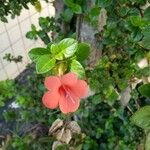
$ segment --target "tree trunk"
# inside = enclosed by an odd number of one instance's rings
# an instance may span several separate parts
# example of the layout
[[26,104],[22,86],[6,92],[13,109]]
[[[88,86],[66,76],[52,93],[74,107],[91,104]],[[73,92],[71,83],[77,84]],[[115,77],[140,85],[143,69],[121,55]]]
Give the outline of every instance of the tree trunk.
[[[98,38],[95,36],[98,31],[98,30],[93,27],[86,21],[85,20],[83,15],[79,15],[78,17],[77,15],[76,29],[77,39],[82,42],[86,42],[90,44],[91,48],[91,50],[89,58],[87,61],[88,66],[92,67],[93,66],[96,64],[99,59],[101,55],[101,51],[98,47]],[[90,10],[95,3],[95,1],[91,0],[89,0],[87,3],[88,10]]]
[[[78,15],[76,19],[76,35],[78,36],[76,36],[78,40],[82,42],[86,42],[90,44],[91,48],[91,52],[88,60],[87,61],[88,66],[92,67],[93,66],[96,64],[99,59],[99,58],[101,55],[101,51],[98,47],[98,43],[97,39],[98,40],[96,36],[94,35],[99,31],[93,27],[87,22],[84,19],[83,15]],[[62,0],[55,0],[54,3],[56,19],[57,19],[64,10],[64,4]],[[87,3],[88,8],[91,9],[95,2],[96,1],[90,0]],[[65,33],[67,31],[66,26],[63,22],[60,26],[61,27],[61,31],[63,31]]]

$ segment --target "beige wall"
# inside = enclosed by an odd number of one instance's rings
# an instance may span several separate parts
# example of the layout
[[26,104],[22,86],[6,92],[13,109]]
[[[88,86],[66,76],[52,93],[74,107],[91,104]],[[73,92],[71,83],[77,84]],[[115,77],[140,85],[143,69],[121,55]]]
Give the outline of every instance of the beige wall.
[[[31,28],[31,24],[38,26],[38,17],[43,16],[41,17],[48,16],[53,16],[55,12],[54,8],[51,3],[46,3],[42,0],[41,1],[41,3],[43,8],[41,12],[42,13],[38,13],[32,5],[29,6],[30,9],[29,10],[23,9],[20,16],[15,18],[13,20],[8,17],[8,23],[4,23],[0,22],[0,80],[10,79],[14,78],[21,72],[25,69],[26,64],[30,63],[30,59],[28,57],[27,53],[31,48],[41,46],[43,45],[43,42],[39,40],[34,42],[30,40],[25,37],[26,32],[30,30]],[[15,56],[21,55],[22,57],[23,55],[23,62],[19,63],[9,62],[3,59],[3,58],[6,53],[10,53]]]

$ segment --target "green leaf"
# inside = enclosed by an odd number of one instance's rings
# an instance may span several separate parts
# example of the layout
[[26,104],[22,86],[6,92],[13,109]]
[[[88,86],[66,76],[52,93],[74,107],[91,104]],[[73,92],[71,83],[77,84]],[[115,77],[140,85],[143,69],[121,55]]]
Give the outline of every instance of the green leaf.
[[95,105],[99,104],[99,102],[100,104],[102,100],[101,99],[101,95],[100,94],[92,96],[92,103]]
[[62,19],[66,22],[69,23],[73,17],[73,13],[71,9],[67,8],[69,9],[65,9],[65,10],[61,15]]
[[48,43],[46,48],[49,50],[49,53],[51,48],[52,43]]
[[131,118],[131,121],[136,125],[146,130],[150,130],[150,105],[148,106],[146,106],[139,109],[139,110],[135,112]]
[[71,8],[73,12],[77,14],[81,14],[82,12],[81,6],[76,4],[75,3],[73,7],[71,7]]
[[81,14],[82,13],[82,9],[80,5],[73,3],[73,1],[71,0],[64,0],[64,2],[73,12],[77,14]]
[[2,22],[7,23],[8,23],[8,19],[7,21],[6,17],[2,16],[1,15],[0,19]]
[[143,38],[142,42],[142,46],[147,49],[150,49],[150,26],[147,26],[143,31],[144,38]]
[[65,5],[69,6],[67,7],[72,7],[73,5],[73,1],[71,0],[64,0]]
[[70,71],[76,73],[79,77],[80,79],[84,79],[85,77],[85,71],[82,65],[76,60],[72,60],[70,68]]
[[52,23],[52,18],[46,17],[40,17],[39,20],[39,24],[43,31],[44,30],[45,32],[49,32],[51,23]]
[[121,6],[126,3],[127,3],[127,0],[119,0],[118,2]]
[[47,72],[52,69],[55,65],[56,61],[55,58],[51,58],[51,56],[49,55],[44,55],[42,56],[38,59],[38,60],[36,64],[36,70],[38,74],[46,73]]
[[94,17],[95,16],[99,16],[100,12],[100,8],[98,7],[96,6],[98,5],[94,6],[91,10],[90,15],[92,15]]
[[140,16],[132,16],[130,17],[131,23],[135,26],[141,26],[141,24],[142,20]]
[[47,50],[49,49],[43,48],[37,47],[39,48],[34,48],[30,50],[28,54],[30,58],[32,61],[36,61],[43,55],[51,54],[49,53],[51,52]]
[[35,34],[31,31],[30,31],[26,33],[26,38],[33,40],[33,39],[36,40],[37,38],[37,34]]
[[144,12],[144,20],[149,21],[150,19],[150,7],[148,7]]
[[107,102],[111,107],[113,105],[116,100],[117,100],[119,95],[118,94],[117,92],[111,84],[110,86],[108,86],[106,90],[104,90],[105,95],[107,100]]
[[150,98],[150,83],[146,84],[145,84],[139,87],[138,89],[141,94],[146,97]]
[[82,61],[88,58],[90,51],[90,45],[87,43],[79,43],[78,45],[78,49],[76,53],[77,59],[80,61]]
[[[59,44],[51,44],[50,49],[51,53],[55,55],[59,55],[57,54],[60,53],[60,49],[58,45]],[[62,55],[62,57],[63,57],[63,56]]]
[[124,6],[122,8],[121,6],[118,10],[118,14],[122,17],[124,17],[126,14],[127,16],[127,14],[130,9],[128,7]]
[[138,30],[140,29],[137,29],[133,31],[132,30],[131,37],[133,40],[134,41],[136,42],[141,41],[142,37],[143,39],[143,34]]
[[150,75],[150,66],[146,66],[148,67],[144,67],[144,68],[139,70],[138,73],[140,76],[140,77],[144,76],[145,77],[149,77]]
[[3,114],[4,117],[6,121],[14,121],[15,118],[16,120],[16,115],[17,115],[15,111],[16,110],[10,110],[12,109],[5,111]]
[[70,38],[65,38],[67,39],[64,39],[57,44],[52,44],[51,47],[51,53],[55,55],[53,56],[58,60],[63,60],[63,59],[71,57],[76,51],[78,46],[78,42],[74,39]]
[[51,38],[47,35],[49,34],[42,30],[39,30],[37,34],[38,34],[38,35],[41,39],[46,45],[51,42],[50,39]]
[[145,150],[150,150],[150,132],[149,132],[146,137]]
[[4,101],[3,103],[1,96],[0,99],[0,107],[6,106],[5,105]]
[[106,7],[110,5],[111,5],[112,1],[113,0],[98,0],[98,3],[100,7]]

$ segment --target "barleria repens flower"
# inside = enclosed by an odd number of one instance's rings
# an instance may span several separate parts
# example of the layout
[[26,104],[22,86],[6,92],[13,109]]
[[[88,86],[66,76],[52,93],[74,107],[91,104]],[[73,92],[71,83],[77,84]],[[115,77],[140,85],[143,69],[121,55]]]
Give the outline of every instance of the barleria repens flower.
[[75,112],[78,108],[80,103],[80,99],[86,97],[88,94],[88,87],[87,83],[83,80],[79,80],[77,75],[75,73],[71,73],[71,72],[61,76],[52,76],[46,77],[45,82],[45,86],[48,90],[44,95],[42,99],[43,103],[46,107],[50,109],[54,109],[58,107],[59,105],[60,110],[65,114]]

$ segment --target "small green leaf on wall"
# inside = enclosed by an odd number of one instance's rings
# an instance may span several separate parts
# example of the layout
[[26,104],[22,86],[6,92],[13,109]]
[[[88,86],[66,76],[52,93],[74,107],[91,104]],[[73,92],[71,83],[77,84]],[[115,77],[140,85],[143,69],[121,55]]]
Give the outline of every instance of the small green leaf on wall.
[[135,112],[131,118],[131,121],[136,125],[146,130],[150,130],[150,105],[148,106],[146,106],[139,109],[139,110]]
[[33,39],[36,40],[37,38],[37,31],[35,25],[31,24],[31,31],[30,31],[26,33],[26,38],[33,40]]
[[57,44],[52,44],[51,47],[51,53],[55,55],[53,56],[58,60],[63,60],[63,59],[71,57],[76,51],[78,46],[78,42],[74,39],[70,38],[65,38],[67,39],[64,39]]
[[77,58],[79,61],[83,61],[88,58],[90,51],[90,45],[87,43],[79,43],[78,45],[78,49],[76,53]]
[[141,94],[146,97],[150,98],[150,83],[146,84],[145,84],[139,87],[139,89],[138,89]]
[[37,12],[41,12],[42,8],[41,4],[39,0],[36,1],[34,6]]
[[30,50],[28,54],[31,60],[33,61],[37,61],[39,57],[40,58],[42,55],[46,55],[51,53],[47,50],[49,49],[38,47],[36,48],[34,48]]
[[38,74],[40,74],[45,73],[49,71],[54,67],[56,62],[55,58],[51,58],[51,56],[49,55],[44,55],[42,56],[38,59],[38,60],[36,64],[36,70]]
[[0,20],[3,22],[8,23],[8,19],[7,21],[6,17],[2,16],[1,18],[0,16]]
[[84,79],[85,77],[85,71],[82,65],[76,60],[72,60],[70,68],[70,71],[76,73],[79,77],[80,79]]

